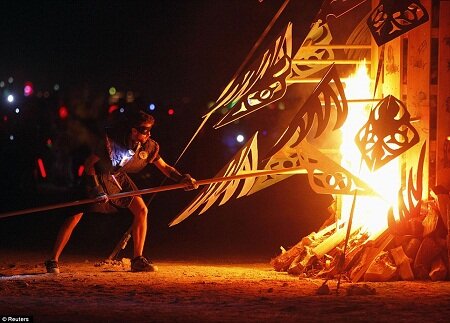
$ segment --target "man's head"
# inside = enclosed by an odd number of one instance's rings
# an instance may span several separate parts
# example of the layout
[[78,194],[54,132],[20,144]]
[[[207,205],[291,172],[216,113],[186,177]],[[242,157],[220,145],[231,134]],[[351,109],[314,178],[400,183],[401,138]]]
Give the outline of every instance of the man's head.
[[154,125],[155,121],[154,117],[140,110],[131,120],[131,132],[132,140],[139,141],[143,143],[147,141],[151,134],[150,132],[153,125]]

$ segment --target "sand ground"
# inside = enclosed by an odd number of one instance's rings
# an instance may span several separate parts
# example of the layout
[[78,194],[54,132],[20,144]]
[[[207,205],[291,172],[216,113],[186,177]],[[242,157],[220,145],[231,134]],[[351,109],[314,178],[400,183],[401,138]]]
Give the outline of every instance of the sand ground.
[[[322,280],[296,277],[274,271],[268,262],[253,262],[234,260],[191,260],[187,261],[155,260],[160,271],[153,273],[131,273],[128,266],[121,263],[101,265],[102,259],[70,255],[61,264],[61,275],[46,274],[43,267],[43,255],[3,252],[0,262],[0,315],[14,316],[31,315],[35,322],[320,322],[328,321],[343,322],[450,322],[450,282],[399,282],[354,284],[342,280],[338,296],[336,290],[336,281],[326,282],[332,293],[328,295],[318,295],[318,288],[323,284]],[[370,292],[365,295],[348,295],[352,291]]]

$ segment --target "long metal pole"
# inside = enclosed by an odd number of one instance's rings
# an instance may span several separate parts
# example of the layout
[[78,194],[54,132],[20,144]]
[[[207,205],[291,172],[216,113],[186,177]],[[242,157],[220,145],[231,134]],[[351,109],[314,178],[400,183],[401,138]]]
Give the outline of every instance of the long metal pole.
[[[276,170],[262,170],[243,173],[235,175],[199,180],[195,183],[200,186],[227,181],[237,180],[254,177],[278,174],[306,174],[307,172],[303,167],[293,167],[289,168]],[[93,198],[86,199],[38,207],[15,211],[8,212],[0,214],[0,219],[20,215],[52,210],[62,208],[87,204],[94,203],[99,203],[103,199]],[[168,191],[187,187],[186,184],[180,183],[182,184],[175,184],[132,191],[109,195],[108,199],[112,200],[122,198]]]

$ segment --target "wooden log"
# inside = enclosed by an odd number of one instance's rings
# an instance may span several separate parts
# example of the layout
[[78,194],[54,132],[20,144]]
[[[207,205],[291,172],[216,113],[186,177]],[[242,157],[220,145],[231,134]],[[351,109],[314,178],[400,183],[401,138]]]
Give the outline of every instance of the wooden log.
[[417,253],[414,263],[414,274],[416,278],[424,280],[429,279],[429,273],[431,269],[431,265],[434,258],[440,253],[441,249],[439,245],[430,237],[425,237],[422,242]]
[[364,239],[364,242],[361,238],[356,244],[355,246],[351,247],[345,256],[345,260],[343,268],[344,271],[349,271],[357,262],[360,258],[364,251],[366,247],[371,245],[373,243],[372,241],[368,241],[368,239]]
[[368,267],[367,263],[371,261],[370,259],[372,258],[374,259],[378,253],[378,248],[371,246],[366,246],[366,247],[362,253],[357,264],[349,271],[349,276],[353,283],[354,282],[358,282],[363,274],[364,274],[364,272],[367,268],[363,269],[366,265]]
[[[329,252],[341,243],[345,239],[346,235],[346,230],[342,229],[336,231],[330,236],[312,250],[313,252],[319,259]],[[353,225],[351,229],[351,231],[350,235],[354,234],[355,232],[361,228],[361,225]]]
[[280,255],[272,259],[271,259],[270,263],[273,268],[277,271],[282,272],[287,271],[293,261],[304,251],[304,247],[301,241],[287,251],[282,252]]
[[389,257],[389,253],[386,251],[382,251],[377,255],[368,268],[364,275],[364,281],[380,282],[384,282],[392,280],[395,276],[397,271],[397,267],[393,264]]
[[385,249],[388,244],[392,242],[394,236],[386,231],[374,242],[373,246],[367,247],[360,259],[358,264],[350,273],[350,278],[352,282],[356,282],[360,281],[367,270],[376,257]]
[[321,230],[317,233],[313,232],[307,236],[302,238],[297,244],[288,250],[283,252],[278,256],[272,259],[271,259],[270,263],[276,271],[288,271],[292,264],[294,260],[299,261],[297,258],[305,251],[305,246],[314,246],[320,243],[324,238],[327,235],[335,229],[336,225],[333,224]]
[[402,245],[402,247],[407,257],[412,258],[410,259],[415,259],[418,251],[422,242],[422,240],[417,238],[412,238]]
[[[405,235],[395,235],[394,240],[394,244],[396,247],[400,246],[404,247],[404,251],[405,249],[405,248],[412,238],[411,236]],[[419,245],[420,247],[420,242]]]
[[[332,234],[332,235],[314,248],[312,246],[305,246],[304,252],[295,259],[289,268],[288,271],[289,274],[294,274],[298,275],[302,273],[317,260],[322,258],[326,253],[330,252],[345,239],[345,234],[343,238],[338,234]],[[345,230],[340,230],[336,232],[344,231]],[[334,245],[335,247],[330,248]],[[340,240],[340,242],[335,243]]]
[[293,275],[298,275],[302,274],[304,267],[300,265],[301,262],[304,258],[304,254],[306,251],[305,249],[304,252],[296,257],[290,264],[288,269],[286,270],[288,274]]
[[424,227],[422,223],[423,219],[417,218],[413,218],[408,221],[408,230],[409,234],[413,236],[418,238],[423,237]]
[[436,231],[438,225],[439,219],[439,215],[435,208],[433,206],[429,205],[427,214],[422,222],[423,228],[423,234],[422,232],[423,237],[429,236],[431,234]]
[[412,259],[408,257],[407,256],[404,251],[402,247],[400,246],[401,247],[394,248],[390,250],[390,252],[398,269],[398,273],[400,278],[403,280],[407,281],[414,280],[414,275],[413,271],[411,267]]
[[305,251],[293,261],[289,268],[287,272],[290,274],[295,275],[299,275],[303,273],[307,267],[311,265],[317,258],[313,253],[311,248],[307,247],[305,247]]
[[449,224],[450,222],[448,218],[450,217],[450,196],[448,193],[447,195],[441,194],[443,195],[438,195],[438,206],[442,220],[446,227],[449,228],[450,226]]
[[442,186],[435,186],[431,191],[431,195],[435,200],[437,203],[438,210],[442,220],[446,228],[448,228],[448,217],[447,215],[450,210],[450,194],[449,190]]
[[448,271],[444,261],[443,260],[440,256],[436,258],[432,261],[431,268],[429,275],[432,281],[442,281],[446,279],[447,273]]
[[445,187],[441,185],[437,185],[439,186],[434,187],[431,192],[432,197],[437,201],[437,205],[441,219],[444,224],[444,228],[447,232],[446,241],[446,245],[443,247],[447,249],[447,258],[448,260],[447,265],[449,273],[450,271],[450,191]]

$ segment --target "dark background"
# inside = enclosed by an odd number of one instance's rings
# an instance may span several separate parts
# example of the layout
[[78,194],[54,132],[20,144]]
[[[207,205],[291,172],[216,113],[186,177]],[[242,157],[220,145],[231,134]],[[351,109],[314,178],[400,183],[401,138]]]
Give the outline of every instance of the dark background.
[[[157,109],[151,113],[158,119],[151,136],[161,144],[161,154],[167,162],[173,164],[209,109],[207,105],[216,100],[284,1],[232,0],[210,1],[184,1],[59,1],[2,3],[0,70],[0,79],[6,84],[1,90],[1,160],[2,197],[1,212],[73,200],[72,188],[77,178],[77,167],[81,164],[108,120],[121,118],[119,111],[109,115],[108,89],[113,86],[123,93],[131,90],[136,98],[132,104],[122,101],[116,104],[127,109],[145,108],[153,102]],[[200,216],[194,215],[175,227],[168,228],[168,223],[196,196],[197,192],[171,191],[156,195],[149,205],[149,227],[146,254],[152,258],[175,258],[255,256],[268,258],[279,254],[279,246],[289,247],[320,226],[328,215],[326,209],[329,198],[312,192],[304,175],[297,175],[249,197],[233,198],[223,206],[214,206]],[[299,106],[290,101],[300,102],[305,99],[300,96],[288,99],[283,110],[273,107],[263,109],[234,124],[215,130],[211,128],[221,114],[211,118],[177,166],[181,171],[191,173],[197,180],[212,177],[222,168],[241,146],[233,139],[240,132],[248,139],[256,130],[261,132],[259,150],[261,156],[272,146]],[[0,245],[2,249],[50,250],[59,227],[69,211],[64,209],[0,219]],[[84,215],[65,251],[108,256],[131,222],[131,216],[126,212],[109,215]],[[287,21],[294,21],[294,52],[306,35],[307,30],[320,5],[292,0],[268,35],[261,48],[281,31]],[[160,185],[163,177],[150,166],[135,179],[141,188]],[[43,158],[49,176],[44,179],[39,176],[36,159]],[[28,81],[33,82],[34,92],[31,97],[23,97],[23,84]],[[58,115],[59,106],[67,106],[69,117],[62,120]],[[13,104],[5,103],[7,93],[18,93]],[[131,244],[122,255],[131,255]],[[174,116],[166,114],[169,108],[175,109]],[[15,106],[20,108],[19,115],[14,112]],[[11,75],[14,79],[13,84],[7,81]]]

